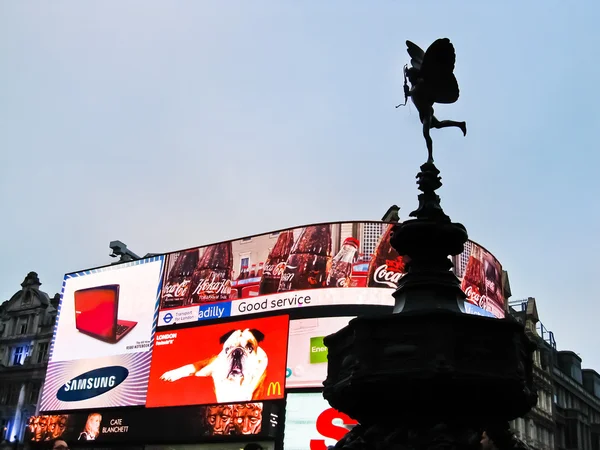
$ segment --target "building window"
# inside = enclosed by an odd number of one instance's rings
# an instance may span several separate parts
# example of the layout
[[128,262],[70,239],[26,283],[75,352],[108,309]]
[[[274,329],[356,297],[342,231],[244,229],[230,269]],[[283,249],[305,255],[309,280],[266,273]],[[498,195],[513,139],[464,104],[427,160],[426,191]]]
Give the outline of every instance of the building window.
[[27,332],[27,322],[28,322],[27,318],[20,318],[18,321],[16,330],[16,334],[21,335],[26,334]]
[[248,271],[249,267],[249,257],[245,257],[240,259],[240,273],[244,273],[244,272]]
[[35,404],[37,403],[40,391],[40,384],[36,382],[33,382],[31,386],[30,394],[29,395],[29,399],[28,403],[31,404]]
[[18,402],[20,388],[20,384],[11,384],[9,387],[7,402],[8,405],[16,405]]
[[14,348],[13,358],[12,361],[12,365],[21,365],[24,359],[25,355],[25,347],[21,346],[18,346]]
[[247,243],[252,241],[252,238],[250,237],[246,238],[244,238],[239,241],[242,243]]
[[0,386],[0,405],[6,405],[7,403],[8,395],[8,391],[9,387],[7,384],[3,384],[5,385]]
[[37,356],[36,363],[42,363],[44,362],[48,352],[48,346],[49,346],[48,342],[43,342],[38,345],[38,352]]

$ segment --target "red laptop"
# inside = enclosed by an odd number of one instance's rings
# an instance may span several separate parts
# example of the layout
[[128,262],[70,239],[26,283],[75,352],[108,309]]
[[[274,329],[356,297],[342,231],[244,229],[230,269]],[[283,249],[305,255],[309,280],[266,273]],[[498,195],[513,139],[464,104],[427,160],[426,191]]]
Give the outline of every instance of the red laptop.
[[109,343],[116,343],[135,327],[138,323],[132,321],[118,320],[119,285],[107,285],[84,289],[75,291],[74,296],[76,320],[76,327],[80,332]]

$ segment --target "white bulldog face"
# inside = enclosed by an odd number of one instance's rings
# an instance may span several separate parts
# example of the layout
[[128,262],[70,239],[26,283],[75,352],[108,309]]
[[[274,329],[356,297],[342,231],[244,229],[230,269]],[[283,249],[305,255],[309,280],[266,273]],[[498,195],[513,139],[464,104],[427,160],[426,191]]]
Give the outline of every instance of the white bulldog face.
[[259,363],[257,352],[260,342],[264,340],[264,335],[259,330],[251,329],[233,330],[221,337],[220,341],[223,345],[223,353],[227,362],[224,375],[228,380],[238,380],[242,383],[245,376],[250,376],[257,371]]

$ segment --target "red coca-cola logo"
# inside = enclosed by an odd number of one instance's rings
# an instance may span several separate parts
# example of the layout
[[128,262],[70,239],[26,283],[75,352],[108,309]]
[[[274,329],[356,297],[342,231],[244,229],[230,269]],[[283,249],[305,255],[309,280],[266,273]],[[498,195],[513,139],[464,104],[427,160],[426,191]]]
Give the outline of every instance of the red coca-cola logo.
[[[281,277],[281,281],[285,283],[287,283],[291,282],[294,277],[295,273],[291,272],[286,272],[288,273],[282,273]],[[297,268],[293,268],[291,269],[295,269]]]
[[163,297],[167,298],[178,297],[185,297],[189,289],[190,280],[184,280],[183,282],[179,283],[168,284],[163,291]]
[[403,273],[388,269],[388,265],[385,264],[378,267],[374,272],[373,278],[376,283],[383,284],[387,286],[392,288],[396,288],[399,281],[403,275]]
[[286,263],[287,262],[283,261],[276,264],[266,264],[264,268],[264,275],[275,277],[281,277],[283,274],[286,268]]
[[490,304],[492,301],[492,299],[485,295],[482,295],[477,292],[476,287],[474,290],[473,286],[469,285],[464,291],[468,301],[473,304],[481,308],[491,312],[492,308]]
[[336,285],[338,287],[345,287],[347,284],[348,279],[345,277],[341,277],[343,278],[338,279]]
[[231,284],[230,280],[216,281],[214,277],[209,280],[207,279],[201,279],[193,293],[195,295],[202,293],[207,295],[211,295],[224,294],[229,295],[231,292]]
[[283,261],[279,263],[272,269],[273,276],[277,277],[281,277],[283,274],[286,268],[286,263],[287,262]]

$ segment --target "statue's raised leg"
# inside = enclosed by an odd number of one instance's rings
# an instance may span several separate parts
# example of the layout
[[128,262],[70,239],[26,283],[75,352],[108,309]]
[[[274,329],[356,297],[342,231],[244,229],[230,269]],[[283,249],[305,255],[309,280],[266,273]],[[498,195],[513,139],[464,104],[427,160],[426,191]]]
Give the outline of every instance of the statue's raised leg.
[[449,127],[455,127],[460,128],[464,135],[466,136],[466,122],[460,122],[449,120],[447,120],[439,121],[434,115],[431,122],[431,127],[437,129]]

